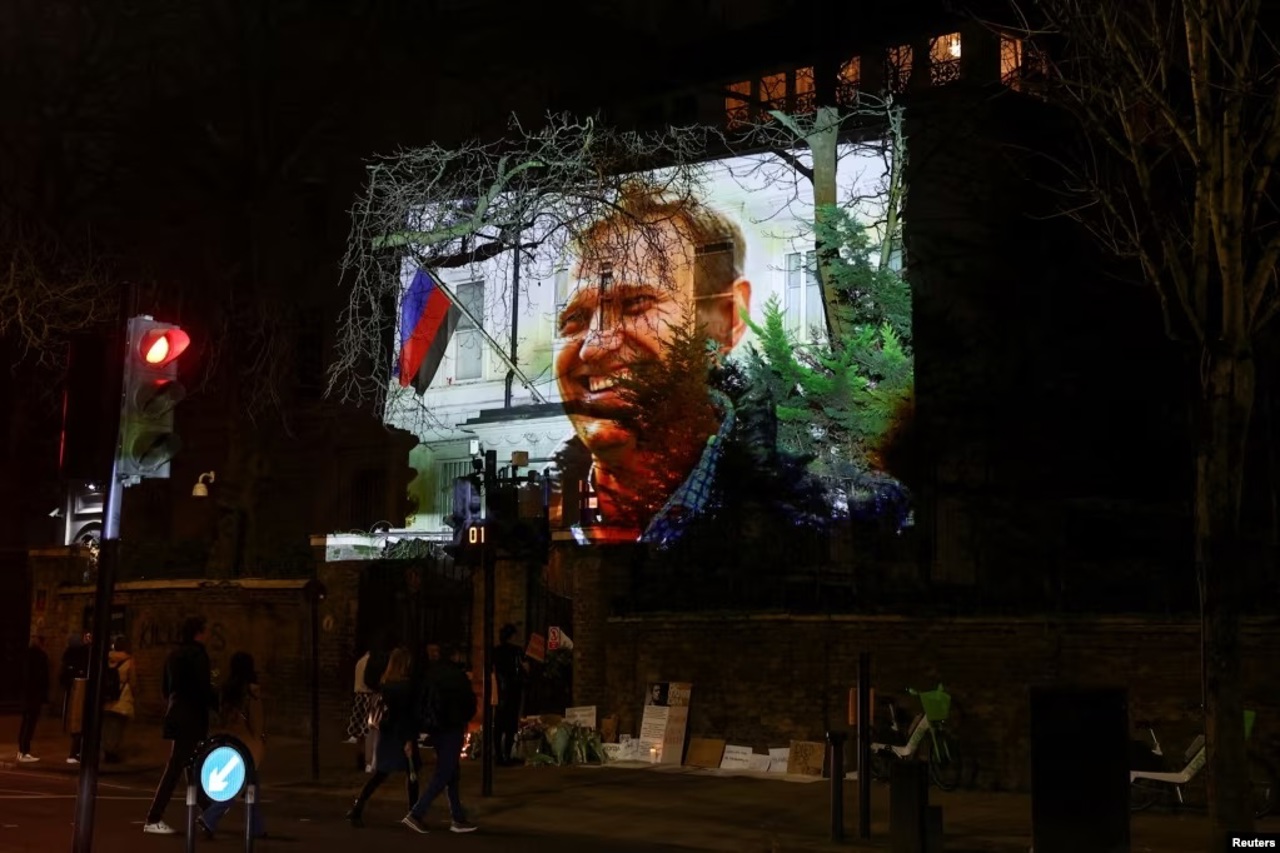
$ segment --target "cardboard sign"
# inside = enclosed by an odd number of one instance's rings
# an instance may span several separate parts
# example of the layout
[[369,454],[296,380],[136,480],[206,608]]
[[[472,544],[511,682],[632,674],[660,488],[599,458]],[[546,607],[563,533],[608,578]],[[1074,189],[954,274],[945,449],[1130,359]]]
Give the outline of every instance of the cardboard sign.
[[541,634],[533,633],[530,636],[525,653],[528,658],[541,663],[545,662],[546,652],[546,640]]
[[648,760],[657,764],[661,759],[662,748],[665,740],[669,717],[670,708],[664,705],[646,705],[642,719],[638,741],[640,760]]
[[786,773],[788,768],[790,752],[789,748],[770,748],[769,751],[770,764],[767,772],[776,773]]
[[749,769],[752,750],[751,746],[727,745],[719,768],[725,770],[745,770]]
[[687,766],[703,768],[715,768],[720,767],[725,748],[725,741],[721,739],[695,738],[690,740],[687,756],[685,762]]
[[566,709],[564,716],[564,721],[570,723],[593,730],[596,728],[597,712],[597,706],[581,706]]
[[787,773],[797,775],[822,777],[826,745],[820,742],[791,741]]

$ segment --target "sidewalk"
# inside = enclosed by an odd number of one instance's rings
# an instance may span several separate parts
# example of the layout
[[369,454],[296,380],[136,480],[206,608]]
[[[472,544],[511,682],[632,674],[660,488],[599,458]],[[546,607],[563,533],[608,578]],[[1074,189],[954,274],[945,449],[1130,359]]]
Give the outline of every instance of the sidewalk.
[[[496,768],[492,798],[480,797],[481,770],[476,762],[464,763],[464,798],[477,822],[512,834],[558,832],[593,838],[640,842],[659,840],[696,850],[747,851],[888,850],[888,786],[872,787],[872,841],[858,842],[857,782],[845,783],[845,845],[830,844],[829,782],[785,777],[763,779],[669,766],[543,767]],[[317,818],[338,820],[367,777],[355,769],[355,747],[331,737],[320,743],[320,781],[312,780],[309,740],[278,737],[270,740],[264,786],[265,795],[314,801]],[[946,793],[930,791],[931,804],[943,807],[946,853],[1027,853],[1031,844],[1031,801],[1029,795],[972,791]],[[1202,852],[1208,823],[1202,815],[1140,814],[1132,818],[1132,853]],[[75,774],[79,767],[64,763],[68,743],[56,718],[42,719],[34,747],[42,762],[15,766],[17,716],[0,714],[0,769],[20,768],[34,772]],[[138,723],[127,734],[124,763],[103,766],[103,775],[160,772],[169,748],[155,724]],[[400,784],[390,784],[370,805],[370,814],[394,820],[400,807]],[[1258,828],[1273,831],[1280,823],[1273,817]]]

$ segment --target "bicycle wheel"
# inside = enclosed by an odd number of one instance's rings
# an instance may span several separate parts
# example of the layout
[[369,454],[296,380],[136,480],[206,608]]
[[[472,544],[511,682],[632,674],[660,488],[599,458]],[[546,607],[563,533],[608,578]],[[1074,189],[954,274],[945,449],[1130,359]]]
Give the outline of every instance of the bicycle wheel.
[[930,746],[928,760],[930,775],[935,785],[942,791],[954,791],[960,784],[963,774],[963,756],[955,739],[947,731],[935,731]]
[[1250,753],[1248,757],[1249,777],[1250,781],[1253,813],[1256,818],[1261,818],[1270,814],[1275,810],[1280,793],[1276,772],[1267,761],[1258,755]]

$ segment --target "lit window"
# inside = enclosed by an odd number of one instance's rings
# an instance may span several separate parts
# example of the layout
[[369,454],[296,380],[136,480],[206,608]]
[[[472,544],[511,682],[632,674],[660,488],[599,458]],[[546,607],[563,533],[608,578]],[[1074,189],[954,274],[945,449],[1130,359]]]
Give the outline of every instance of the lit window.
[[794,73],[794,103],[792,108],[795,113],[805,113],[812,112],[816,106],[814,68],[810,66],[796,69]]
[[731,128],[747,123],[750,119],[752,102],[752,81],[741,81],[731,84],[727,87],[730,94],[726,95],[725,102],[725,108],[727,124]]
[[931,39],[930,50],[930,77],[932,85],[940,85],[956,81],[960,76],[961,38],[960,33],[951,33]]
[[861,62],[860,57],[855,56],[843,63],[840,68],[837,86],[837,98],[840,103],[847,105],[852,104],[856,101],[858,89],[861,83]]
[[825,328],[825,322],[815,252],[811,251],[803,253],[790,253],[785,256],[785,272],[783,308],[784,324],[788,332],[801,341],[811,340]]
[[455,335],[455,361],[454,380],[482,379],[485,347],[482,333],[478,324],[484,324],[484,281],[475,281],[460,284],[455,291],[460,303],[476,321],[474,322],[464,314],[459,319]]
[[766,108],[779,109],[786,109],[787,85],[787,74],[784,72],[763,76],[760,81],[760,99]]
[[1016,89],[1020,88],[1023,62],[1023,42],[1019,39],[1002,35],[1000,39],[1000,71],[1001,81],[1012,88]]
[[899,45],[888,49],[886,56],[885,83],[890,92],[899,93],[906,90],[910,80],[913,61],[913,51],[911,45]]

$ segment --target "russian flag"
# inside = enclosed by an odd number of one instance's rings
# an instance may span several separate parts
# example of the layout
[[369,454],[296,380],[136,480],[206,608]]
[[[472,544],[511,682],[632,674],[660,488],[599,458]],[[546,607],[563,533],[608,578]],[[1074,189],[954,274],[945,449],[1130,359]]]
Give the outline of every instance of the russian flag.
[[462,313],[426,271],[418,269],[401,303],[400,330],[400,345],[398,371],[400,387],[408,387],[411,383],[417,393],[423,394],[431,383],[445,354],[446,349]]

